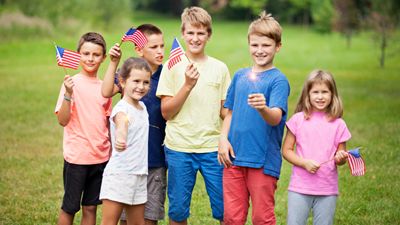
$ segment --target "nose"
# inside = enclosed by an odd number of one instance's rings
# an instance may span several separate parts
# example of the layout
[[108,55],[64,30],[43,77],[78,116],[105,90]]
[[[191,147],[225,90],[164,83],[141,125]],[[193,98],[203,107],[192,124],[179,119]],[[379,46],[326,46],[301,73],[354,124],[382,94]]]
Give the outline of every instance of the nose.
[[142,89],[143,89],[144,85],[143,82],[139,82],[139,88]]
[[92,61],[93,61],[93,55],[91,53],[89,56],[89,60]]

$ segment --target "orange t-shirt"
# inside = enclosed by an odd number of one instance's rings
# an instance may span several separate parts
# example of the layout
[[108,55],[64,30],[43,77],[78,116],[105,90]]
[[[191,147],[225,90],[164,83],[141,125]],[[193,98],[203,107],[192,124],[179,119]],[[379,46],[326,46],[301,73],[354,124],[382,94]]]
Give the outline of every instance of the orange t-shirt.
[[[107,118],[111,113],[112,98],[104,98],[101,94],[102,81],[98,78],[89,77],[79,74],[72,77],[74,82],[73,92],[71,102],[71,115],[69,123],[64,127],[63,144],[63,154],[66,161],[73,164],[86,165],[105,163],[109,158],[110,143],[108,139]],[[64,100],[65,88],[64,84],[62,84],[57,103],[55,113],[57,114]]]

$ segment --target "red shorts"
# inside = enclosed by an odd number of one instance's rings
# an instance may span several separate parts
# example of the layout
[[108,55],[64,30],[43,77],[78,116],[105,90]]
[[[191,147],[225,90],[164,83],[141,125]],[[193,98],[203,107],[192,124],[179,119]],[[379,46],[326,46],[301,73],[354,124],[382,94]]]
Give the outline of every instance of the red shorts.
[[276,220],[274,210],[275,203],[274,194],[277,187],[277,179],[278,178],[263,174],[263,168],[256,169],[256,168],[234,166],[230,168],[224,168],[223,177],[224,216],[224,221],[226,225],[246,224],[249,205],[249,198],[251,195],[252,209],[252,224],[258,225],[259,224],[276,224]]

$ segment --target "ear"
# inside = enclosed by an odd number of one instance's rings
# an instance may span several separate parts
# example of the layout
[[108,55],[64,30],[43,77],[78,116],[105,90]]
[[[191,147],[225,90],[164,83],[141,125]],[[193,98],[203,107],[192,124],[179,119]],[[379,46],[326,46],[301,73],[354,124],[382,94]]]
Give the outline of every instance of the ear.
[[104,55],[101,63],[103,63],[107,57],[107,55],[105,53]]
[[119,81],[122,87],[123,89],[125,85],[125,81],[121,78],[119,78]]
[[143,57],[144,54],[143,53],[142,49],[137,46],[135,46],[135,49],[134,49],[137,54],[139,57]]
[[282,42],[279,42],[276,46],[276,52],[279,52],[282,45]]
[[208,36],[207,41],[211,41],[210,40],[212,33],[211,31]]
[[184,31],[182,30],[180,30],[181,35],[181,39],[185,39],[183,38],[184,34]]

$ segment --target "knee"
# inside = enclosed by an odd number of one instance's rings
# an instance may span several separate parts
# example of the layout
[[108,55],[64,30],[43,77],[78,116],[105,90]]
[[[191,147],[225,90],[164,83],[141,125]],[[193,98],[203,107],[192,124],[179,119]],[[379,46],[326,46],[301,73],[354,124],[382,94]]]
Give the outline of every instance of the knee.
[[82,213],[87,215],[91,214],[89,215],[96,215],[97,210],[97,206],[82,206]]

